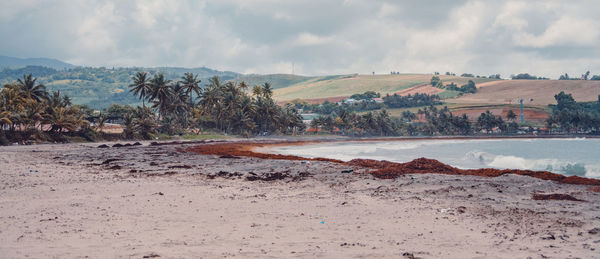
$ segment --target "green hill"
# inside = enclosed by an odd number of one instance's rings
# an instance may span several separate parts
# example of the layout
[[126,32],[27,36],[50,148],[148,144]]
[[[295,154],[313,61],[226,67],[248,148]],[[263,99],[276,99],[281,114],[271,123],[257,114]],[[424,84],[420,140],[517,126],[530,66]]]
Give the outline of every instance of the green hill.
[[191,72],[197,75],[201,79],[203,85],[211,76],[218,76],[224,80],[230,80],[240,76],[236,73],[227,71],[219,71],[206,68],[180,68],[174,67],[152,68],[105,68],[79,67],[57,70],[52,68],[37,66],[28,66],[21,68],[5,68],[0,71],[0,84],[9,83],[13,82],[25,74],[33,74],[38,80],[38,82],[46,85],[49,91],[60,91],[72,98],[73,103],[87,105],[93,108],[99,109],[108,107],[111,103],[122,104],[140,104],[142,103],[129,92],[128,86],[131,82],[131,76],[140,71],[147,71],[153,73],[162,72],[169,80],[179,80],[185,72]]
[[5,56],[0,56],[0,68],[19,68],[29,66],[41,66],[56,69],[60,69],[73,68],[76,66],[59,60],[46,58],[20,58]]

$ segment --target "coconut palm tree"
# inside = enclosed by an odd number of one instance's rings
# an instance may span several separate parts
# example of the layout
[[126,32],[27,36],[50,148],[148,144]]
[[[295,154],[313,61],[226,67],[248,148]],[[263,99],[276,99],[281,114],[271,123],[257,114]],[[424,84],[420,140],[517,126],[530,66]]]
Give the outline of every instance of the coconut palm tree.
[[132,78],[133,82],[129,85],[130,91],[134,93],[134,95],[139,97],[139,99],[141,99],[143,103],[143,107],[145,107],[145,103],[146,99],[150,96],[152,90],[151,85],[149,81],[148,74],[150,73],[144,72],[137,72]]
[[273,90],[270,84],[268,83],[264,83],[261,90],[262,94],[265,98],[271,98],[273,93]]
[[32,73],[28,75],[23,75],[23,79],[18,79],[16,84],[20,89],[24,97],[35,100],[37,102],[39,102],[47,97],[47,93],[46,88],[43,84],[36,84],[37,79],[32,77]]
[[196,96],[200,96],[202,90],[199,84],[202,81],[197,77],[199,76],[192,74],[194,73],[184,73],[184,75],[182,78],[181,84],[184,90],[184,92],[188,97],[190,105],[190,107],[193,106],[193,100],[194,102],[193,93],[196,93]]
[[153,101],[153,108],[158,108],[160,114],[162,118],[168,113],[170,106],[169,100],[170,101],[173,93],[171,84],[171,80],[166,79],[162,73],[159,73],[154,76],[150,82],[151,85],[150,100]]
[[3,131],[5,125],[12,124],[11,117],[11,113],[8,111],[1,111],[0,114],[0,131]]
[[108,119],[108,115],[105,113],[101,113],[96,124],[96,129],[98,133],[103,134],[103,130]]
[[255,85],[252,90],[253,95],[256,97],[261,96],[262,94],[262,87],[258,85]]
[[44,122],[51,125],[50,131],[55,132],[62,132],[64,129],[70,132],[75,131],[80,127],[89,123],[84,119],[84,115],[79,108],[75,107],[59,107],[52,107],[49,113],[45,114]]

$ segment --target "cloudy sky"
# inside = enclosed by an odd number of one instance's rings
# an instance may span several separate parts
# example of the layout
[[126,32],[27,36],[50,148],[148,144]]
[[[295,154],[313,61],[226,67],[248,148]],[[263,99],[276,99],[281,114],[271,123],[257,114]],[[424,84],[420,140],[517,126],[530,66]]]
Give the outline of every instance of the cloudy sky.
[[417,0],[395,1],[351,0],[216,0],[212,1],[140,0],[136,1],[116,0],[1,0],[0,5],[0,55],[23,57],[47,57],[60,59],[77,65],[96,66],[164,66],[207,67],[246,73],[291,73],[293,63],[296,74],[312,75],[356,73],[387,73],[391,71],[429,73],[436,71],[487,75],[499,73],[506,77],[511,74],[526,72],[554,78],[565,72],[577,76],[590,69],[593,74],[600,74],[600,5],[595,1],[435,1]]

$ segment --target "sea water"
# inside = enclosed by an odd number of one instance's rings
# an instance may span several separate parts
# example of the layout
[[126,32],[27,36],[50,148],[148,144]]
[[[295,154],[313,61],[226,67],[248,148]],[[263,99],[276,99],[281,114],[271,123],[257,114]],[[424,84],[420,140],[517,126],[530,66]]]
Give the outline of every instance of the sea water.
[[444,163],[463,169],[486,168],[512,169],[544,170],[567,175],[574,175],[600,179],[600,139],[572,138],[574,139],[475,139],[457,140],[445,139],[385,141],[367,142],[334,142],[294,146],[282,146],[270,148],[270,152],[307,157],[324,157],[348,161],[355,158],[386,160],[396,162],[407,162],[417,158],[424,157],[438,160]]

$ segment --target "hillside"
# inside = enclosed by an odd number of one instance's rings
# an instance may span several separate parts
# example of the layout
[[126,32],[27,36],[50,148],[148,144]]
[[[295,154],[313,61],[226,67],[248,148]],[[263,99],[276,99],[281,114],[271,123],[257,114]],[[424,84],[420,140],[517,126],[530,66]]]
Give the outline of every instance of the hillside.
[[[274,96],[277,100],[282,101],[297,99],[314,99],[346,96],[367,91],[374,91],[383,94],[394,93],[414,87],[429,83],[433,74],[399,74],[397,75],[353,75],[339,76],[315,78],[286,87],[278,89],[274,91]],[[448,83],[453,82],[459,85],[466,84],[468,80],[474,80],[477,84],[492,81],[495,79],[451,76],[439,75],[443,82]]]
[[219,71],[207,68],[180,68],[174,67],[152,68],[103,68],[79,67],[57,70],[52,68],[37,66],[26,66],[28,67],[12,69],[7,68],[0,70],[0,84],[13,82],[25,74],[32,74],[37,78],[39,83],[46,85],[49,91],[60,91],[72,98],[73,103],[87,105],[93,108],[99,109],[108,107],[111,103],[122,104],[141,104],[138,99],[128,92],[128,86],[131,82],[131,76],[140,71],[147,71],[153,73],[162,72],[170,80],[179,80],[185,72],[191,72],[197,75],[202,81],[202,86],[211,76],[218,76],[224,80],[229,80],[240,76],[236,73],[227,71]]
[[28,66],[41,66],[55,69],[59,69],[74,68],[75,66],[71,64],[55,59],[43,58],[20,58],[5,56],[0,56],[0,68],[20,68]]
[[264,75],[253,74],[249,75],[242,75],[232,80],[237,83],[243,81],[249,85],[249,86],[260,85],[264,84],[266,82],[270,83],[272,88],[275,89],[283,88],[292,85],[310,80],[315,77],[299,76],[300,75],[283,74],[272,74]]
[[597,101],[600,94],[600,81],[568,80],[502,80],[477,85],[478,89],[477,93],[462,96],[455,99],[448,99],[447,102],[462,104],[505,104],[516,103],[512,101],[521,98],[534,100],[531,102],[527,102],[527,105],[534,106],[545,106],[556,103],[554,95],[562,91],[572,94],[575,100],[579,102],[593,101]]

